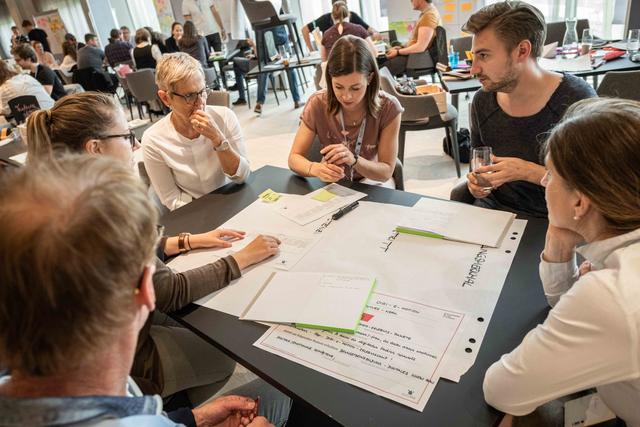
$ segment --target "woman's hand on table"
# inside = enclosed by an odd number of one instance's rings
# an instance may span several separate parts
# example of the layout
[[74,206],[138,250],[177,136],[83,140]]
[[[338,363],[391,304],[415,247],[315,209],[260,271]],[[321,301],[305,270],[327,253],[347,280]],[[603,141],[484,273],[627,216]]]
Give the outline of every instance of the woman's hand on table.
[[215,229],[206,233],[198,234],[194,234],[190,236],[189,241],[192,249],[205,248],[214,248],[218,247],[223,248],[227,248],[232,246],[232,241],[243,239],[246,233],[243,231],[227,229]]
[[247,267],[257,263],[278,253],[279,250],[280,240],[275,237],[266,235],[259,235],[243,249],[237,252],[232,255],[241,271]]
[[334,164],[327,163],[323,161],[324,162],[313,162],[309,170],[309,175],[314,176],[318,178],[324,182],[337,182],[345,177],[343,168]]

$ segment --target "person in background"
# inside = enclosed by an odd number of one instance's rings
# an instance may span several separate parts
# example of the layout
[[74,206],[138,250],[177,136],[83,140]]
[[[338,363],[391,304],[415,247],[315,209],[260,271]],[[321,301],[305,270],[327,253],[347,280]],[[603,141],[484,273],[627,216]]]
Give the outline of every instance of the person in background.
[[135,38],[131,33],[129,27],[125,26],[121,26],[120,29],[122,33],[122,40],[126,42],[127,42],[133,46],[135,43]]
[[331,16],[334,25],[322,34],[321,58],[323,62],[327,60],[328,55],[335,42],[341,37],[345,35],[353,35],[366,40],[373,55],[377,57],[377,50],[368,32],[361,25],[353,24],[348,21],[350,14],[347,6],[344,1],[337,1],[333,3]]
[[77,54],[76,45],[70,42],[66,41],[62,43],[62,49],[64,57],[62,62],[59,67],[60,70],[65,76],[70,77],[73,75],[73,71],[77,68]]
[[156,304],[153,280],[155,247],[157,240],[157,215],[144,187],[128,166],[106,156],[66,156],[55,162],[35,162],[14,173],[3,174],[0,180],[0,283],[0,359],[9,372],[0,379],[0,425],[78,426],[83,425],[120,426],[271,426],[265,414],[280,427],[286,423],[291,404],[290,400],[264,383],[251,382],[192,410],[185,407],[167,414],[158,396],[140,395],[128,380],[141,330],[150,318]]
[[235,75],[235,84],[227,90],[232,91],[238,90],[239,95],[238,99],[231,104],[236,105],[247,105],[245,85],[246,82],[244,77],[251,69],[257,65],[257,60],[254,52],[255,48],[255,42],[251,39],[247,39],[244,41],[238,43],[237,49],[241,50],[243,54],[232,58],[234,75]]
[[194,23],[196,29],[201,32],[200,35],[205,36],[207,40],[208,46],[213,47],[215,51],[221,51],[221,42],[226,42],[227,38],[227,32],[221,17],[216,7],[214,0],[184,0],[182,4],[182,13],[185,21],[190,21]]
[[49,109],[54,105],[54,101],[41,84],[30,75],[21,73],[20,70],[11,66],[5,61],[0,61],[0,105],[1,113],[6,116],[10,115],[11,111],[8,104],[9,100],[22,96],[35,96],[41,109]]
[[107,61],[112,68],[123,62],[127,62],[131,61],[131,50],[134,47],[129,43],[122,40],[122,34],[120,30],[115,28],[110,31],[109,43],[105,48],[105,54]]
[[432,5],[432,0],[411,0],[414,10],[419,11],[420,15],[418,21],[414,27],[410,39],[405,45],[392,47],[386,54],[386,61],[382,64],[389,69],[394,76],[397,76],[405,73],[408,59],[408,55],[415,53],[421,53],[426,51],[435,42],[435,30],[441,23],[440,15],[436,7]]
[[[294,109],[300,108],[306,103],[302,100],[298,88],[299,82],[296,70],[287,67],[286,72],[289,83],[289,87],[294,103]],[[258,76],[258,82],[257,101],[254,110],[255,113],[262,114],[262,107],[266,100],[267,88],[267,80],[271,74],[263,73]],[[290,53],[289,36],[285,25],[276,27],[271,31],[276,48],[282,46],[285,50]],[[263,52],[257,54],[264,56],[258,60],[264,58],[269,58],[269,54],[266,43],[263,43]]]
[[207,61],[209,54],[209,46],[206,38],[200,35],[193,21],[185,21],[183,28],[183,34],[181,38],[178,42],[178,44],[180,51],[188,54],[194,58],[201,64],[203,68],[207,68]]
[[[319,91],[311,96],[304,110],[288,159],[289,168],[298,175],[316,177],[326,182],[334,182],[345,179],[377,183],[392,187],[391,179],[396,163],[402,108],[397,99],[379,89],[379,76],[375,58],[372,54],[366,41],[355,36],[347,35],[337,40],[329,55],[326,72],[327,89]],[[322,162],[311,162],[306,156],[316,137],[320,140]]]
[[85,43],[79,42],[77,41],[76,36],[70,33],[66,33],[64,37],[66,42],[73,44],[76,49],[76,51],[80,49],[85,46]]
[[98,40],[96,34],[87,33],[85,36],[86,45],[78,50],[77,57],[78,57],[77,66],[79,70],[90,68],[102,71],[105,59],[105,54],[103,50],[98,47]]
[[[332,18],[332,13],[327,13],[302,27],[302,32],[303,38],[310,52],[314,50],[311,41],[310,35],[317,27],[323,35],[326,31],[334,25]],[[355,12],[350,12],[348,21],[353,24],[362,26],[369,34],[373,39],[377,39],[379,35],[375,29],[371,27]],[[332,0],[333,5],[336,1],[342,1],[340,0]],[[316,48],[320,49],[320,45]]]
[[21,68],[30,72],[31,76],[35,78],[44,88],[47,93],[56,101],[67,94],[60,79],[52,69],[45,65],[38,63],[38,59],[35,51],[29,44],[22,44],[11,51],[16,62]]
[[22,24],[23,32],[27,34],[30,42],[38,41],[42,44],[45,51],[52,52],[49,45],[47,33],[41,29],[34,27],[33,23],[29,20],[23,20]]
[[148,27],[144,27],[149,33],[151,37],[149,42],[153,45],[157,46],[160,51],[162,54],[167,53],[167,49],[165,44],[164,37],[161,33],[154,30],[150,27],[146,26]]
[[[563,401],[571,399],[573,394],[596,388],[601,402],[625,423],[612,422],[616,425],[640,426],[640,376],[639,355],[640,295],[638,280],[640,273],[640,167],[640,103],[636,101],[606,98],[580,100],[569,107],[559,124],[554,127],[545,145],[545,172],[541,182],[544,187],[549,221],[544,249],[540,257],[539,272],[544,292],[551,308],[544,322],[529,332],[515,349],[503,356],[486,371],[483,385],[484,395],[488,404],[507,414],[501,425],[553,426],[564,424]],[[586,261],[578,268],[576,261],[578,254]]]
[[[147,393],[158,393],[165,397],[185,389],[191,402],[197,404],[215,393],[226,381],[236,364],[214,347],[208,345],[192,333],[166,318],[163,313],[177,310],[203,296],[220,289],[239,277],[246,267],[272,255],[277,249],[278,240],[268,236],[259,236],[247,246],[233,254],[201,267],[178,273],[171,270],[162,262],[165,258],[196,249],[233,246],[230,240],[244,239],[244,231],[218,229],[196,234],[185,233],[178,236],[162,237],[158,245],[153,280],[156,297],[155,321],[149,320],[140,333],[132,373],[140,387]],[[111,157],[130,167],[134,166],[134,151],[140,147],[128,127],[124,111],[113,97],[102,93],[88,92],[67,97],[48,112],[34,115],[27,123],[28,159],[29,163],[38,161],[53,162],[62,154],[68,152]],[[104,120],[95,121],[97,115]]]
[[24,43],[28,43],[29,41],[27,36],[23,35],[20,31],[19,27],[16,26],[12,26],[11,29],[12,33],[11,38],[11,49],[12,49],[18,45]]
[[37,56],[37,62],[48,67],[52,69],[58,68],[59,66],[54,56],[49,52],[44,51],[42,44],[37,41],[32,43],[32,46]]
[[178,42],[182,37],[184,30],[182,24],[178,22],[174,22],[171,27],[171,36],[165,40],[165,45],[168,53],[173,53],[181,51],[178,46]]
[[147,29],[141,28],[136,31],[136,47],[131,50],[131,58],[133,59],[136,69],[155,69],[157,64],[163,56],[157,45],[150,44],[151,36]]
[[144,164],[152,184],[161,202],[170,210],[176,209],[228,183],[242,183],[248,178],[250,171],[246,148],[238,119],[231,109],[219,106],[210,106],[205,104],[208,92],[205,82],[204,72],[199,62],[184,52],[165,55],[156,69],[156,83],[159,89],[158,94],[163,103],[173,111],[149,128],[144,134],[142,140]]
[[486,208],[510,211],[523,216],[545,218],[547,214],[543,188],[540,184],[544,171],[540,154],[545,135],[558,123],[568,107],[579,100],[596,96],[594,89],[582,79],[571,74],[548,71],[538,65],[545,37],[546,25],[542,12],[526,2],[513,1],[493,4],[474,12],[462,29],[473,36],[474,61],[470,71],[479,77],[482,88],[473,97],[470,116],[472,148],[484,146],[491,147],[493,154],[492,165],[478,168],[467,176],[467,181],[454,188],[450,199],[471,203]]

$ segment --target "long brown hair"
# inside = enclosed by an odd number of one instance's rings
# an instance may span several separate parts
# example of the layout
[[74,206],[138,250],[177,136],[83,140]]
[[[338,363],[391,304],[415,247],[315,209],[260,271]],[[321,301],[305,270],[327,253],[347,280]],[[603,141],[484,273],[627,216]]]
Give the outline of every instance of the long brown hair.
[[333,77],[348,75],[355,72],[363,74],[370,80],[365,94],[367,113],[373,117],[377,117],[380,107],[378,96],[379,94],[379,74],[376,61],[369,49],[365,40],[351,35],[347,35],[338,39],[331,50],[327,61],[326,74],[328,103],[327,108],[329,114],[334,115],[338,113],[340,109],[340,104],[333,90],[332,81]]
[[181,49],[185,48],[189,48],[196,44],[201,37],[198,33],[197,29],[192,21],[186,21],[183,26],[183,34],[182,38],[178,41],[178,45]]
[[344,22],[345,19],[349,18],[349,11],[347,6],[345,2],[340,0],[333,3],[331,15],[333,20],[336,24],[340,24]]
[[577,102],[568,109],[563,119],[553,130],[546,144],[546,151],[556,170],[570,188],[575,189],[587,196],[600,212],[613,232],[624,233],[640,228],[640,102],[620,99],[594,98]]
[[90,139],[100,136],[113,126],[115,114],[121,107],[112,95],[95,92],[84,92],[63,97],[49,110],[39,110],[30,114],[27,120],[27,141],[29,162],[39,159],[51,159],[55,151],[60,150],[82,153],[85,151],[84,144]]

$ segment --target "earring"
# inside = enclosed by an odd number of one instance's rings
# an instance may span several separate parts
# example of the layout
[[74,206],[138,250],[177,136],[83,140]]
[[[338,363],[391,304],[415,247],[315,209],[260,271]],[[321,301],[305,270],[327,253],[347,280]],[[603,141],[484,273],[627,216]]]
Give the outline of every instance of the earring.
[[573,217],[573,220],[577,221],[581,219],[580,217],[576,215],[576,216]]
[[140,293],[140,289],[136,288],[135,290],[134,288],[134,295],[138,295]]

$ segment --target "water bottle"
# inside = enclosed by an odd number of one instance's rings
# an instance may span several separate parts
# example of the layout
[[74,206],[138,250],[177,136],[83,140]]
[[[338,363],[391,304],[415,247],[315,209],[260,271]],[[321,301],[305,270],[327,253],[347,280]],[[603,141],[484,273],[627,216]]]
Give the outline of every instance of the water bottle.
[[571,58],[577,56],[578,52],[578,36],[576,27],[577,23],[576,18],[569,18],[565,20],[566,24],[566,29],[563,40],[562,49],[562,53],[565,58]]
[[459,60],[457,51],[455,53],[453,46],[450,46],[449,51],[448,58],[449,62],[449,66],[453,69],[457,68]]

